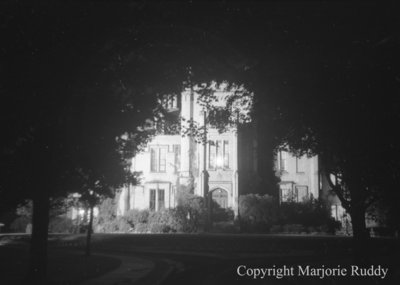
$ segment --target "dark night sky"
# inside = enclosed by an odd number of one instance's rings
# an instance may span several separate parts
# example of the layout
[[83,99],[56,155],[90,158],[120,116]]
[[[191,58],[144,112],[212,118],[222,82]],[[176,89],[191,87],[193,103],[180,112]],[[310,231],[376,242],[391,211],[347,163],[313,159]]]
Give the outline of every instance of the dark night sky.
[[106,2],[96,3],[61,2],[38,5],[28,5],[23,2],[12,1],[3,4],[3,16],[2,32],[8,36],[1,53],[6,56],[16,54],[32,59],[40,53],[46,54],[64,45],[75,53],[77,58],[110,46],[130,41],[131,45],[146,45],[161,41],[178,42],[187,48],[195,49],[196,45],[211,53],[215,52],[215,48],[221,49],[221,54],[231,49],[233,61],[240,61],[237,57],[242,56],[254,64],[266,51],[292,55],[294,48],[299,53],[307,52],[314,54],[326,49],[332,52],[344,52],[352,45],[366,45],[370,43],[376,44],[399,39],[397,27],[399,23],[397,9],[389,3],[385,4],[354,2],[353,3],[316,1],[306,2],[280,2],[274,1],[265,3],[257,2],[209,2],[191,3],[146,1],[130,3],[110,3]]

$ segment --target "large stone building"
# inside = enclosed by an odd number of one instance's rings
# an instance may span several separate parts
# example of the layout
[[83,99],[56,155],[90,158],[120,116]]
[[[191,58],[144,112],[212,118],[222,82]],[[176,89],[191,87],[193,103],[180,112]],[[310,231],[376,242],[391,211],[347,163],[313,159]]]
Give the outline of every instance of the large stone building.
[[[174,113],[181,118],[182,130],[189,124],[195,125],[201,129],[205,127],[207,135],[207,143],[197,140],[192,136],[180,134],[166,134],[161,133],[153,137],[144,150],[135,156],[132,161],[131,171],[142,173],[140,185],[130,186],[123,189],[117,199],[119,216],[123,214],[130,209],[148,209],[156,211],[165,208],[171,208],[177,206],[177,194],[179,189],[183,187],[190,187],[195,195],[212,197],[221,207],[233,209],[236,214],[238,210],[238,198],[241,191],[240,187],[247,187],[239,182],[241,175],[249,177],[248,172],[257,173],[257,143],[255,139],[248,136],[248,132],[243,136],[234,126],[230,126],[227,131],[220,133],[217,129],[205,124],[205,114],[198,89],[186,89],[180,96],[171,96],[163,103],[168,112]],[[309,158],[305,157],[297,158],[286,152],[279,152],[276,161],[276,168],[281,180],[279,197],[282,202],[292,200],[300,202],[311,196],[318,198],[320,189],[319,184],[318,161],[317,157]],[[227,91],[225,85],[214,89],[214,96],[218,99],[211,104],[218,106],[225,106],[227,98],[235,91]],[[208,188],[207,181],[204,175],[208,175]],[[239,142],[246,145],[238,146]],[[238,153],[239,148],[242,153]]]
[[320,179],[318,163],[318,157],[316,156],[310,158],[306,156],[296,157],[285,151],[280,151],[277,155],[275,166],[280,178],[279,186],[280,190],[279,195],[281,202],[292,201],[297,202],[301,202],[311,197],[318,198],[321,190],[319,181]]

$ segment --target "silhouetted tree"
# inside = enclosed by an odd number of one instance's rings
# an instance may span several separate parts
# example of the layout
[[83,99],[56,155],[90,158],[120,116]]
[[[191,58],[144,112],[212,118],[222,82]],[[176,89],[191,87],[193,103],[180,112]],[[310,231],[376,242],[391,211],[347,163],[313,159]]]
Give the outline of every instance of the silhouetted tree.
[[[26,279],[33,283],[44,281],[46,274],[47,241],[49,218],[50,197],[63,197],[69,193],[77,191],[87,191],[81,179],[82,173],[89,174],[91,181],[85,181],[87,187],[91,187],[99,181],[103,190],[112,186],[116,187],[124,181],[121,176],[115,180],[114,172],[122,172],[127,169],[120,159],[130,157],[147,138],[149,132],[137,129],[142,126],[146,118],[152,118],[156,102],[156,94],[150,91],[145,92],[147,88],[144,84],[133,90],[123,86],[116,75],[119,60],[100,50],[106,43],[101,32],[106,26],[91,25],[93,19],[98,24],[107,9],[101,6],[88,16],[92,4],[84,5],[78,11],[74,5],[26,5],[16,2],[3,4],[6,17],[5,23],[2,27],[6,44],[1,53],[4,64],[1,71],[7,80],[1,89],[3,99],[1,117],[4,138],[1,145],[1,197],[13,204],[29,198],[33,201],[33,228],[31,242],[30,276]],[[79,19],[75,24],[70,21],[70,15],[74,15]],[[88,35],[94,35],[94,39],[89,39]]]
[[[394,185],[399,176],[399,157],[400,151],[398,137],[393,131],[399,123],[400,104],[396,94],[399,90],[399,56],[397,50],[399,44],[395,29],[399,19],[389,12],[388,7],[380,7],[370,4],[357,7],[348,4],[348,12],[339,19],[336,13],[341,6],[334,6],[332,10],[318,10],[313,14],[300,10],[293,14],[299,17],[287,26],[287,44],[281,45],[281,51],[271,48],[271,54],[263,56],[257,71],[260,80],[255,91],[259,111],[256,115],[257,120],[275,128],[271,133],[276,139],[276,144],[297,154],[319,155],[322,167],[332,189],[350,215],[352,220],[356,251],[359,256],[368,253],[364,246],[368,235],[365,222],[365,212],[372,203],[383,196],[391,196],[392,189],[389,185]],[[307,30],[307,25],[321,19],[318,27]],[[338,178],[335,182],[331,180],[331,174]],[[303,21],[306,14],[309,18]]]

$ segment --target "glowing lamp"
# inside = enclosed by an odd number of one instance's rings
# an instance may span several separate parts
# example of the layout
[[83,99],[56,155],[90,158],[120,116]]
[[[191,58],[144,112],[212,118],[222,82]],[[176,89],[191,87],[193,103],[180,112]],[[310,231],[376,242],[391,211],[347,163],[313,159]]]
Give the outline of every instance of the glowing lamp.
[[222,168],[224,163],[223,158],[222,156],[218,156],[216,160],[216,164],[217,168]]

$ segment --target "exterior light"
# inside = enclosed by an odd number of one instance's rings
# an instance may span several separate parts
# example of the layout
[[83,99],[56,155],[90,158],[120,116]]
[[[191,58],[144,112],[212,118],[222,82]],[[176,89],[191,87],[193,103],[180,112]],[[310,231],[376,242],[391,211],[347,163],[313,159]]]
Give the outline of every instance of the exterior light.
[[217,168],[222,168],[224,164],[224,161],[222,156],[220,155],[218,155],[216,159],[216,164]]
[[82,217],[84,216],[85,212],[85,210],[80,208],[78,211],[79,216]]

